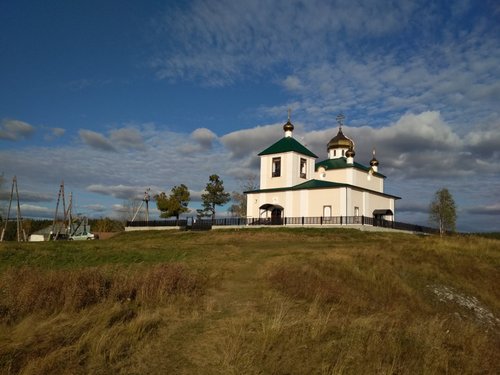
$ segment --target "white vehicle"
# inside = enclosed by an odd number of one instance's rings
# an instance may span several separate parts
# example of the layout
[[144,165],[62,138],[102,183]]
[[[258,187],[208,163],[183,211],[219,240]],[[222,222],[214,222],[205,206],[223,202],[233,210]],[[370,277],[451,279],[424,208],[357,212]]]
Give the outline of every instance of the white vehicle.
[[92,233],[82,233],[78,234],[72,235],[67,239],[70,240],[93,240],[95,239],[95,235]]

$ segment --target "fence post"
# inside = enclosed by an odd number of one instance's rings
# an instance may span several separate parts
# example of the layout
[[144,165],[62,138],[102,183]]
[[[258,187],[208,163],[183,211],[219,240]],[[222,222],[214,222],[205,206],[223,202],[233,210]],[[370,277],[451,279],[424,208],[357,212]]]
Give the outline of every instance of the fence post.
[[302,227],[304,224],[304,218],[302,215],[302,221],[301,219],[302,223]]
[[320,217],[320,225],[323,225],[323,217]]

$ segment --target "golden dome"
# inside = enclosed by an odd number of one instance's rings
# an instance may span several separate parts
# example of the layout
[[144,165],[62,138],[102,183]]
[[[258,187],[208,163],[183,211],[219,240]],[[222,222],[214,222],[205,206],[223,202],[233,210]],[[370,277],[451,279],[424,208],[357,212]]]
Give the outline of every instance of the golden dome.
[[283,128],[285,132],[288,131],[292,131],[294,130],[294,126],[290,121],[289,119],[286,124],[284,124]]
[[343,133],[341,128],[339,128],[339,131],[337,135],[328,142],[327,148],[328,152],[330,149],[337,148],[344,148],[353,149],[354,147],[353,141],[345,136]]

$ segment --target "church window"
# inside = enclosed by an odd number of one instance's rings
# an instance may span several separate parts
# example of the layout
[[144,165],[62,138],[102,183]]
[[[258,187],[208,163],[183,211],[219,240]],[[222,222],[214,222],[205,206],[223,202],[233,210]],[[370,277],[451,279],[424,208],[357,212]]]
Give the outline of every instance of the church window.
[[279,157],[277,157],[272,159],[272,177],[280,177],[281,175],[281,158]]
[[354,207],[354,216],[359,216],[359,207]]
[[336,155],[336,150],[334,150],[333,152],[334,158]]
[[304,178],[304,180],[307,176],[306,169],[307,171],[307,163],[306,159],[302,158],[300,160],[300,178]]
[[327,205],[323,206],[323,217],[331,217],[332,215],[332,207],[330,205],[326,206]]

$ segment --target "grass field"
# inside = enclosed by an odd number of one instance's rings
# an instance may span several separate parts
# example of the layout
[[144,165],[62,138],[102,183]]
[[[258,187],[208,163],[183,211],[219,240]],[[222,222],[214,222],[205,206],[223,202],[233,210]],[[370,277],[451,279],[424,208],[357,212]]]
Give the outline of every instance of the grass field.
[[280,228],[194,232],[138,232],[124,233],[105,241],[0,244],[0,374],[403,374],[500,374],[500,240],[473,236],[444,238],[338,229],[288,229]]

